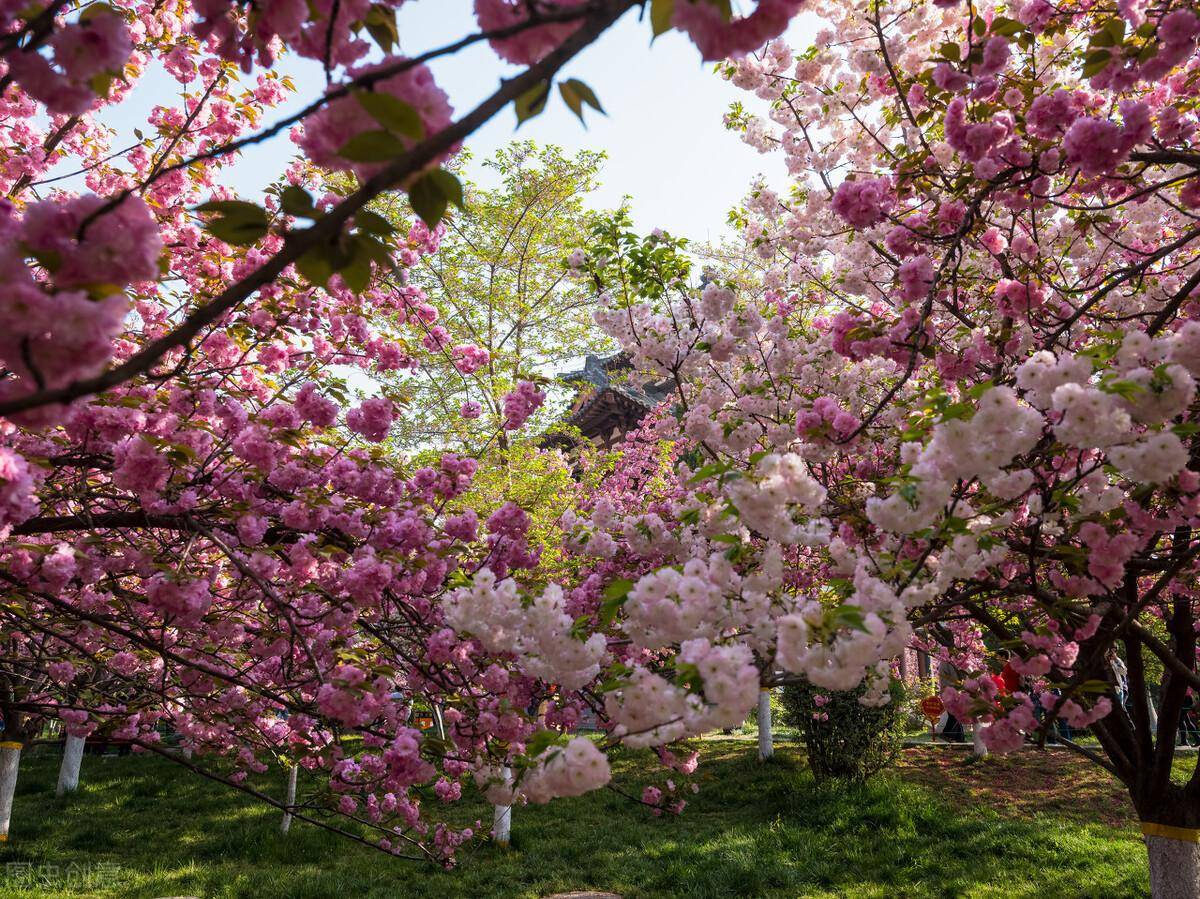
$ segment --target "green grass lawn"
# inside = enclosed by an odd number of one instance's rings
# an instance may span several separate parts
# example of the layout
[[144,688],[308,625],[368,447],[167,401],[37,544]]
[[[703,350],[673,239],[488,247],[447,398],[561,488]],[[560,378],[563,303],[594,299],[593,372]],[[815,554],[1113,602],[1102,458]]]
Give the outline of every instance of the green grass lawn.
[[[298,822],[287,839],[278,834],[278,813],[156,758],[85,758],[80,793],[63,801],[53,795],[58,758],[50,754],[24,760],[10,845],[0,850],[0,897],[237,897],[302,899],[308,897],[539,897],[566,890],[604,889],[627,896],[920,897],[1129,897],[1146,894],[1145,852],[1119,790],[1106,776],[1061,755],[1024,753],[1015,759],[968,763],[951,751],[909,750],[899,769],[863,785],[815,785],[794,745],[782,745],[774,761],[759,765],[749,740],[706,740],[700,789],[681,818],[657,819],[610,791],[514,811],[513,847],[505,851],[488,844],[463,855],[458,869],[448,872],[385,856]],[[639,791],[646,757],[628,755],[616,763],[616,779],[628,791]]]

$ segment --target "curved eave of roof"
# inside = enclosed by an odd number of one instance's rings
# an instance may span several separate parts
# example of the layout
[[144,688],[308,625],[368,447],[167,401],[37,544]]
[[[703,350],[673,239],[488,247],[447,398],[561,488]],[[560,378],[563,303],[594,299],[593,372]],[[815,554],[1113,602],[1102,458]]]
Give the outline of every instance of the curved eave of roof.
[[658,404],[647,397],[635,395],[629,391],[613,387],[600,391],[590,398],[578,409],[567,417],[567,422],[586,432],[588,424],[593,424],[603,417],[612,414],[637,416],[638,420]]

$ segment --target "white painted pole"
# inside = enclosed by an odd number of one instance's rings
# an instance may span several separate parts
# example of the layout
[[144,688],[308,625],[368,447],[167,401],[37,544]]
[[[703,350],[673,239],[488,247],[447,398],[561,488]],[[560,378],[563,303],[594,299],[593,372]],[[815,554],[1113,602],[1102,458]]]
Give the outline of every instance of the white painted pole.
[[972,740],[973,746],[972,751],[972,755],[977,758],[983,758],[988,756],[988,749],[982,739],[982,734],[986,726],[977,721],[972,727]]
[[288,833],[293,819],[291,809],[295,806],[296,800],[298,769],[298,765],[294,763],[289,767],[286,795],[286,805],[288,810],[284,813],[281,825],[281,832],[285,837]]
[[759,693],[757,714],[758,736],[758,755],[760,762],[772,758],[773,752],[772,717],[770,701],[771,692],[769,688],[762,688]]
[[1146,694],[1148,713],[1148,720],[1151,733],[1157,735],[1158,719],[1157,712],[1150,689],[1147,685]]
[[78,787],[82,759],[85,746],[85,737],[66,734],[56,791],[56,796],[60,798],[69,792],[75,791]]
[[[495,805],[494,810],[494,820],[492,835],[494,842],[503,847],[509,847],[511,840],[511,823],[512,809],[511,805]],[[503,771],[504,783],[509,784],[512,778],[511,768],[505,767]]]
[[22,743],[14,741],[0,742],[0,842],[7,842],[22,749]]

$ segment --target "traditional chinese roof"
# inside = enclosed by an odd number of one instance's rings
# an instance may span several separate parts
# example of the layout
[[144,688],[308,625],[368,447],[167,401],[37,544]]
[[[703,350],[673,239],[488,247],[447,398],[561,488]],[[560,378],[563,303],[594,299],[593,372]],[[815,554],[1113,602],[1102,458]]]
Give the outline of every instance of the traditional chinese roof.
[[633,427],[650,411],[660,404],[668,394],[664,384],[637,384],[626,378],[614,379],[615,374],[628,371],[630,367],[628,355],[622,352],[606,357],[587,355],[582,369],[560,375],[558,380],[576,385],[577,395],[565,418],[566,423],[578,428],[586,438],[606,441],[613,431],[623,433]]

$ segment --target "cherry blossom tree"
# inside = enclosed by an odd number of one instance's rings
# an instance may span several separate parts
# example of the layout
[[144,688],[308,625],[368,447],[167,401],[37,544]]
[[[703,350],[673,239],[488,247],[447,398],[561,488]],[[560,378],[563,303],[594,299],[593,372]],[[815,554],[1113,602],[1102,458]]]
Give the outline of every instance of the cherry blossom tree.
[[[1144,824],[1155,896],[1200,896],[1200,771],[1172,779],[1176,733],[1196,672],[1198,322],[1196,56],[1200,19],[1188,5],[840,1],[811,7],[829,26],[799,57],[777,40],[801,3],[759,0],[744,16],[709,0],[477,0],[480,33],[416,57],[399,56],[390,3],[91,5],[61,2],[4,14],[5,261],[10,287],[0,302],[0,515],[5,653],[0,699],[6,738],[0,812],[10,808],[16,751],[40,719],[55,714],[78,733],[99,726],[157,752],[160,722],[200,751],[190,765],[306,819],[394,852],[447,860],[477,829],[440,825],[428,807],[457,800],[469,778],[498,806],[582,793],[609,783],[607,747],[651,748],[673,773],[695,769],[679,740],[742,722],[764,687],[799,677],[824,690],[865,689],[863,703],[887,702],[891,662],[910,644],[937,640],[965,676],[942,696],[996,753],[1015,750],[1061,721],[1094,731],[1100,750],[1069,744],[1123,781]],[[673,386],[673,399],[629,446],[620,467],[562,527],[576,565],[542,578],[527,511],[507,502],[485,516],[451,504],[468,490],[477,461],[449,454],[410,471],[385,443],[401,405],[385,392],[352,398],[341,370],[392,371],[421,364],[420,338],[440,313],[391,273],[434,251],[461,185],[441,166],[479,126],[511,103],[522,120],[542,110],[559,69],[635,6],[655,33],[676,26],[755,99],[728,116],[747,141],[786,162],[789,190],[756,186],[735,221],[763,265],[761,290],[736,291],[718,276],[701,287],[655,257],[669,237],[584,246],[576,268],[604,294],[599,323],[644,374]],[[155,110],[154,135],[125,153],[110,150],[93,107],[120,101],[154,55],[189,91],[180,109]],[[523,71],[457,118],[425,63],[482,40]],[[230,195],[219,179],[237,149],[293,126],[302,157],[260,205]],[[270,68],[285,49],[324,64],[330,89],[295,116],[260,124],[287,86]],[[310,796],[280,804],[249,778],[274,758],[322,774]],[[367,206],[388,189],[404,190],[422,223],[400,233]],[[503,430],[519,430],[545,397],[525,381],[502,400]],[[1023,686],[1001,695],[983,665],[985,645],[1009,651]],[[41,194],[54,165],[74,162],[91,192]],[[411,727],[412,712],[436,701],[446,707],[444,741]],[[315,192],[318,166],[355,176],[346,195]],[[607,729],[600,743],[566,733],[589,705]],[[579,113],[596,98],[588,86],[564,79],[558,94]],[[635,798],[658,811],[683,809],[667,783]],[[612,273],[621,252],[640,261],[634,290]],[[1118,694],[1112,652],[1128,665],[1128,701]],[[1146,688],[1162,670],[1155,730]]]
[[[600,104],[590,87],[570,78],[553,85],[561,68],[627,12],[650,12],[646,38],[675,27],[693,37],[705,59],[750,51],[783,31],[799,0],[764,0],[743,17],[710,0],[476,0],[478,30],[448,45],[403,55],[394,2],[83,2],[51,0],[0,8],[0,233],[0,260],[8,285],[0,310],[0,602],[1,832],[6,838],[21,750],[48,718],[59,718],[75,738],[98,730],[179,762],[310,822],[393,853],[452,862],[455,848],[480,830],[438,824],[436,806],[460,799],[464,780],[540,802],[604,785],[610,775],[604,755],[590,740],[563,738],[554,716],[526,712],[560,662],[593,677],[591,657],[577,658],[553,590],[544,596],[542,630],[485,642],[451,626],[459,606],[446,592],[509,583],[539,561],[528,541],[529,515],[510,502],[483,516],[450,504],[470,487],[477,460],[448,454],[416,467],[393,455],[386,440],[403,404],[377,387],[381,374],[421,365],[422,339],[440,315],[402,276],[438,246],[447,210],[463,200],[458,179],[441,167],[480,126],[511,104],[522,121],[544,109],[552,86],[576,113]],[[521,69],[471,110],[456,114],[427,63],[482,42]],[[236,197],[224,184],[240,150],[289,131],[300,156],[263,198]],[[178,81],[180,102],[155,106],[132,146],[119,146],[104,117],[146,79]],[[294,87],[278,68],[287,53],[317,62],[329,86],[290,116],[271,113]],[[277,800],[253,779],[275,761],[310,772],[308,795]],[[518,431],[543,400],[542,391],[526,380],[503,398],[503,430]],[[419,221],[400,231],[369,208],[385,191],[404,191]],[[558,649],[542,675],[517,663],[528,638]],[[412,717],[435,701],[445,706],[445,738],[421,733]],[[344,193],[324,189],[330,169],[354,178]],[[162,745],[168,728],[182,738],[182,754]],[[511,766],[518,774],[508,786],[493,775]]]
[[[662,741],[716,725],[748,710],[754,697],[733,688],[757,658],[829,691],[867,684],[866,702],[885,702],[891,660],[912,643],[950,655],[964,678],[942,694],[953,714],[978,723],[988,748],[1003,753],[1044,738],[1058,719],[1096,734],[1100,751],[1065,740],[1123,782],[1144,825],[1155,896],[1200,896],[1200,769],[1171,778],[1185,697],[1200,686],[1196,665],[1197,494],[1195,376],[1197,259],[1194,75],[1200,18],[1181,5],[889,4],[873,1],[816,7],[829,28],[799,57],[781,42],[723,67],[725,76],[758,98],[731,110],[728,123],[763,152],[781,154],[793,183],[786,192],[757,185],[736,218],[746,242],[764,260],[763,293],[738,293],[719,281],[629,303],[615,294],[601,322],[646,372],[676,385],[677,435],[697,449],[683,458],[667,533],[638,530],[639,509],[574,525],[598,553],[637,551],[652,565],[618,601],[618,629],[646,652],[675,659],[674,679],[641,662],[607,693],[615,732]],[[1002,695],[983,661],[985,647],[1010,652],[1022,688]],[[1129,667],[1128,697],[1118,692],[1113,653]],[[1155,721],[1148,695],[1154,669],[1162,672]],[[798,552],[812,580],[787,582]]]

